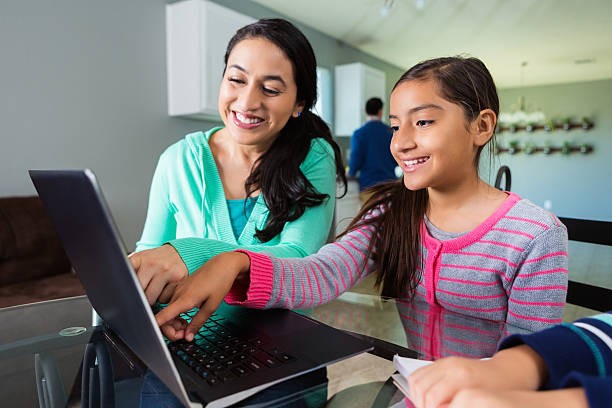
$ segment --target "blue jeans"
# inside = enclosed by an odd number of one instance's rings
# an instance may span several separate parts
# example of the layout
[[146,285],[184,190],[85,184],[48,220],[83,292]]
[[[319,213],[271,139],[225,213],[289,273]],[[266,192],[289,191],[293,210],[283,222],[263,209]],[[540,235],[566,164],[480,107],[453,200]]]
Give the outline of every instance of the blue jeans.
[[140,396],[140,401],[139,406],[142,408],[154,407],[167,408],[182,408],[183,405],[166,386],[152,371],[147,370],[144,377],[144,381]]

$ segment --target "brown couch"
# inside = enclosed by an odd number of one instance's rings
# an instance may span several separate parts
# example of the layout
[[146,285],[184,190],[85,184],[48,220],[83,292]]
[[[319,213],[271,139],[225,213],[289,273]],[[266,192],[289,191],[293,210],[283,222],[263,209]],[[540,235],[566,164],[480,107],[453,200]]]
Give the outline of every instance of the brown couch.
[[0,198],[0,307],[4,307],[84,294],[84,290],[72,269],[59,239],[43,206],[38,197],[18,197]]

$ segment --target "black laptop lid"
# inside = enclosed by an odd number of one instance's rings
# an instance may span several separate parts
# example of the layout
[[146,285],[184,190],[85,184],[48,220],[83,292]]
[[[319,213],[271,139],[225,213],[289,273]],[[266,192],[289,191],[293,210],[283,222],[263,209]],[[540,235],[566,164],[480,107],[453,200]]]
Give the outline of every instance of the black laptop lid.
[[64,170],[58,171],[30,170],[30,176],[62,241],[65,250],[83,285],[90,301],[96,311],[121,339],[130,346],[137,356],[147,364],[186,405],[195,405],[190,403],[148,303],[126,255],[126,251],[95,178],[94,174],[89,170]]

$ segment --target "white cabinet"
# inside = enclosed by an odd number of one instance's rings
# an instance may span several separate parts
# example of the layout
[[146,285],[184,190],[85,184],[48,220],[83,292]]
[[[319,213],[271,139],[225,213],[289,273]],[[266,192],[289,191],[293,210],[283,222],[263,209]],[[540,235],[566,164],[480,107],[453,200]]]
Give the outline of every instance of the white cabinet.
[[333,113],[332,100],[331,74],[329,68],[317,67],[317,100],[315,105],[312,110],[326,122],[331,127]]
[[219,119],[217,104],[219,88],[224,67],[224,55],[227,44],[238,29],[255,21],[254,19],[222,6],[205,0],[186,0],[166,5],[166,14],[167,84],[168,88],[168,113],[173,116],[180,115],[203,119]]
[[334,124],[335,136],[350,136],[358,128],[363,125],[366,119],[365,108],[366,101],[372,97],[380,97],[387,109],[385,73],[384,72],[361,63],[352,63],[350,64],[335,66],[335,113]]

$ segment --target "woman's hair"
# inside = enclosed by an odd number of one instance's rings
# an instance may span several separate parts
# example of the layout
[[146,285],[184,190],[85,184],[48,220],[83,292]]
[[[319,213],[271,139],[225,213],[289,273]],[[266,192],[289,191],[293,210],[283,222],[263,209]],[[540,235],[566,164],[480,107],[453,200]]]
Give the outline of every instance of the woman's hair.
[[[422,232],[422,224],[428,205],[428,193],[426,188],[414,191],[408,190],[401,179],[396,181],[377,186],[372,189],[373,194],[347,228],[341,235],[361,226],[371,224],[377,230],[370,241],[367,256],[374,260],[377,275],[376,286],[382,287],[381,294],[388,297],[413,296],[423,271],[421,252]],[[494,81],[485,65],[478,58],[446,57],[420,62],[404,73],[397,82],[393,89],[403,82],[433,80],[437,85],[439,91],[445,99],[462,107],[468,124],[478,117],[479,113],[485,109],[493,110],[497,117],[499,110],[499,101]],[[478,170],[478,161],[483,147],[479,147],[475,156],[474,165]],[[403,292],[407,286],[409,291]]]
[[265,38],[280,48],[291,62],[297,89],[296,101],[304,104],[303,112],[296,118],[291,117],[269,149],[257,159],[245,183],[247,197],[260,188],[269,211],[269,217],[264,229],[256,231],[255,237],[262,242],[267,242],[282,231],[286,222],[293,221],[302,216],[306,208],[320,205],[330,196],[318,192],[301,171],[299,167],[310,150],[312,139],[321,138],[331,145],[334,151],[336,168],[336,178],[342,182],[346,194],[346,176],[339,146],[333,139],[329,128],[321,118],[310,111],[317,99],[317,83],[316,60],[314,52],[306,37],[291,23],[282,19],[262,19],[238,30],[228,44],[225,55],[225,65],[234,46],[243,40],[253,38]]

